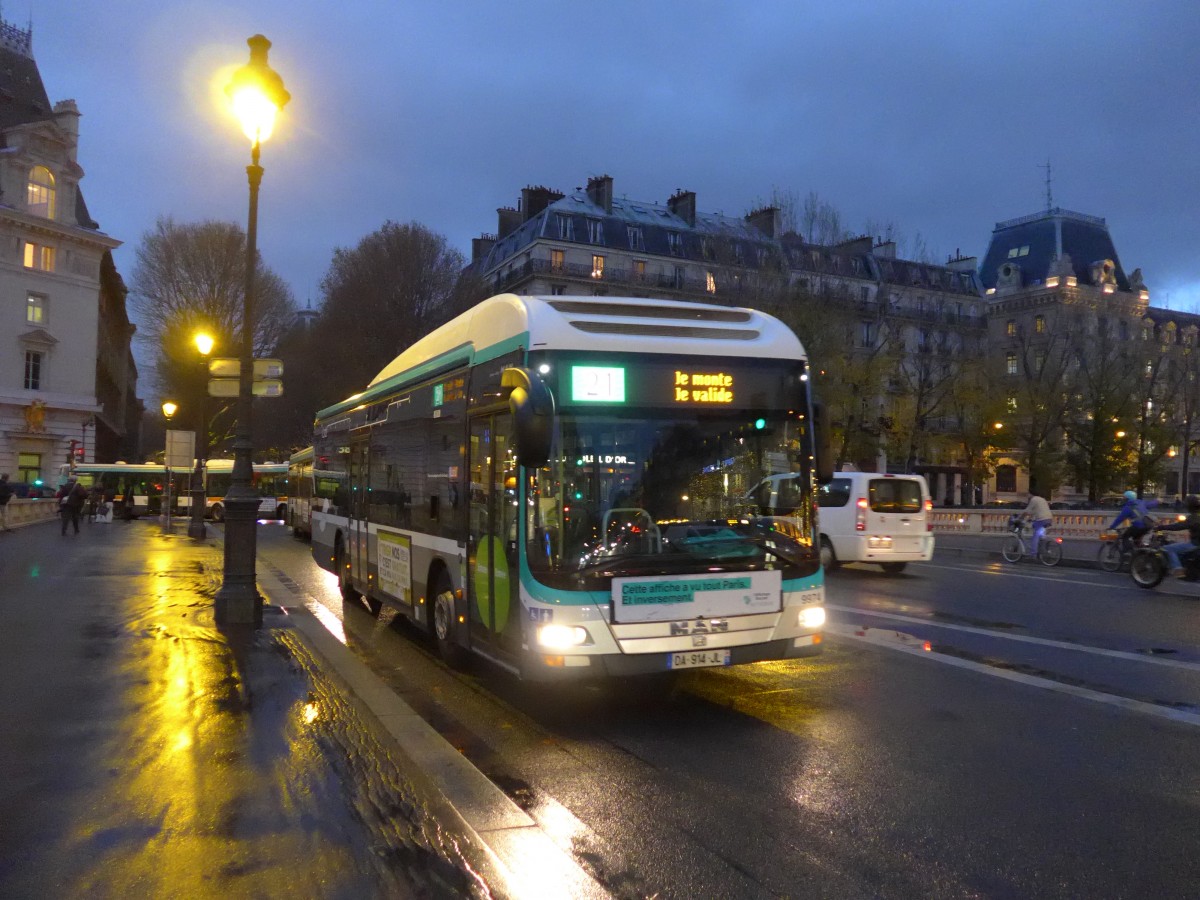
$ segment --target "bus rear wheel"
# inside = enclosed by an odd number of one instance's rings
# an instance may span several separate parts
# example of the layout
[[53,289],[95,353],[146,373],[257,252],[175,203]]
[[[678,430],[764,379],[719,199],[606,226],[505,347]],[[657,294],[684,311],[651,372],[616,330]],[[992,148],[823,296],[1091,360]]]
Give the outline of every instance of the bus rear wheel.
[[905,569],[907,564],[906,562],[885,562],[880,565],[886,574],[893,575],[902,573]]
[[220,502],[213,504],[210,511],[212,520],[215,522],[219,523],[224,521],[224,513],[223,506]]

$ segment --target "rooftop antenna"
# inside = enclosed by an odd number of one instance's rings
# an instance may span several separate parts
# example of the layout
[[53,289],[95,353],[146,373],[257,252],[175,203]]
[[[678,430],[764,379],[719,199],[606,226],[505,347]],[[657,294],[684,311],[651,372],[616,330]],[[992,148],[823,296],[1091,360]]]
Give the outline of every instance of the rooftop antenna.
[[1039,165],[1039,168],[1044,168],[1046,172],[1045,186],[1046,190],[1046,211],[1050,212],[1053,208],[1051,184],[1052,183],[1050,159],[1048,157],[1047,162],[1044,166]]

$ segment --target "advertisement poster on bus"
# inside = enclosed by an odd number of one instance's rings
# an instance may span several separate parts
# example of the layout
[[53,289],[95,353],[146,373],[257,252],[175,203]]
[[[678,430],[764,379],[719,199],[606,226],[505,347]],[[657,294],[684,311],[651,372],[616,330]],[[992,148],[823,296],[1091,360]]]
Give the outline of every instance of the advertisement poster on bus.
[[780,611],[782,578],[778,571],[719,573],[701,576],[654,576],[612,579],[612,593],[614,620],[619,623],[674,621],[688,619],[721,617]]
[[407,604],[412,604],[411,559],[411,538],[406,535],[380,530],[377,535],[378,565],[378,577],[380,589]]

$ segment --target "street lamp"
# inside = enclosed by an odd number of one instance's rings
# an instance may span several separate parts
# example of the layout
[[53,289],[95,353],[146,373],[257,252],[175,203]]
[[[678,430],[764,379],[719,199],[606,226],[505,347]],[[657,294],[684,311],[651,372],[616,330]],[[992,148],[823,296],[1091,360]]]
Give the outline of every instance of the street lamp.
[[[163,507],[161,513],[162,531],[168,534],[171,530],[171,486],[172,476],[169,457],[169,441],[165,441],[164,461],[165,477],[164,494],[162,499]],[[169,400],[162,402],[161,409],[166,425],[169,431],[170,422],[178,409],[177,404]]]
[[213,337],[199,332],[193,339],[199,353],[202,370],[198,396],[196,435],[196,460],[191,482],[191,504],[188,537],[202,540],[207,536],[204,520],[207,505],[203,471],[206,463],[208,443],[208,431],[205,404],[207,392],[207,358],[212,351],[214,344]]
[[215,598],[215,617],[218,623],[259,626],[262,621],[262,599],[256,587],[256,525],[258,501],[252,486],[252,433],[253,307],[255,279],[258,193],[263,171],[259,163],[261,142],[270,136],[276,115],[290,99],[281,79],[268,65],[267,56],[271,43],[260,34],[247,39],[251,60],[235,72],[225,91],[251,145],[251,163],[247,168],[249,187],[249,205],[246,250],[244,305],[241,327],[242,338],[236,432],[233,444],[235,458],[229,490],[224,500],[225,518],[223,583]]

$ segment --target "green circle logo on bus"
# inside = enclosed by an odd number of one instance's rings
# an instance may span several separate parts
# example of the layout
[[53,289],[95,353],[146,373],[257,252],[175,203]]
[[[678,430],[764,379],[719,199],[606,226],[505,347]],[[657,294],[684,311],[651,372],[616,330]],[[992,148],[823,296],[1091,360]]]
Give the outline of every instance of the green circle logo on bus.
[[509,571],[504,545],[500,538],[489,534],[481,540],[478,546],[474,576],[474,590],[477,608],[483,622],[488,621],[491,602],[491,596],[489,592],[489,575],[494,571],[493,581],[496,601],[495,616],[495,633],[503,632],[508,620],[510,598]]

